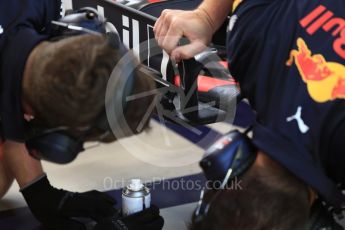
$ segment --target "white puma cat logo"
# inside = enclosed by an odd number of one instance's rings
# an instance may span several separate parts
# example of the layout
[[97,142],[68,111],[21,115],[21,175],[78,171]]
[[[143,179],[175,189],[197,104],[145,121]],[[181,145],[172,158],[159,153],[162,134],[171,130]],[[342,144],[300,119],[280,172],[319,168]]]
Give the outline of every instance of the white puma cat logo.
[[295,115],[292,116],[287,118],[287,122],[292,122],[290,121],[296,120],[299,128],[301,132],[302,133],[304,134],[308,132],[309,131],[309,127],[306,125],[301,117],[302,113],[302,108],[303,107],[299,106]]

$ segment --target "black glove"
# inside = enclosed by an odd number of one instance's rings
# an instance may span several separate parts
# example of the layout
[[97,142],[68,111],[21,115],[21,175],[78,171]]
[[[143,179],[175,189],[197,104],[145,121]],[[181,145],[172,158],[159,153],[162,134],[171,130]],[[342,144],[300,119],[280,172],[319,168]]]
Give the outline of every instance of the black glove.
[[66,191],[61,189],[57,189],[51,186],[45,174],[35,182],[21,190],[22,193],[33,215],[44,225],[52,229],[74,230],[75,229],[86,229],[84,224],[70,218],[73,217],[90,218],[96,221],[113,216],[116,211],[114,207],[116,201],[107,195],[95,190],[82,193],[75,193]]
[[164,220],[159,214],[159,209],[155,206],[151,206],[151,207],[142,211],[126,217],[115,216],[112,218],[106,218],[98,223],[94,228],[94,230],[161,230],[164,224]]

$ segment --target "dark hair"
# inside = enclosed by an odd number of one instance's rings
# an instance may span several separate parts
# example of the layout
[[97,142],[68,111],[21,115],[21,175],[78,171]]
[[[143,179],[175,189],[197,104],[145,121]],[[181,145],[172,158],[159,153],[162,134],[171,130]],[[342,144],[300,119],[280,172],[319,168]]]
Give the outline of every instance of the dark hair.
[[[195,223],[195,215],[192,220],[191,230],[208,230],[228,229],[235,230],[305,230],[309,214],[308,190],[307,186],[288,171],[274,162],[269,166],[264,168],[254,165],[241,179],[241,189],[225,189],[219,192],[218,196],[211,204],[208,214],[200,221]],[[206,200],[211,198],[216,191],[210,191],[205,196]]]
[[[121,54],[111,47],[105,37],[94,35],[78,35],[55,42],[45,42],[48,44],[42,47],[33,58],[34,59],[29,76],[23,79],[23,95],[35,113],[35,118],[48,127],[52,127],[65,126],[73,128],[88,126],[94,123],[97,118],[104,109],[106,87],[112,71],[118,61],[122,58]],[[143,117],[152,98],[145,98],[138,101],[133,101],[125,112],[125,116],[129,124],[135,125]],[[136,73],[136,78],[134,82],[134,92],[150,90],[154,89],[154,84],[151,79]],[[135,108],[135,112],[132,111],[128,108]]]

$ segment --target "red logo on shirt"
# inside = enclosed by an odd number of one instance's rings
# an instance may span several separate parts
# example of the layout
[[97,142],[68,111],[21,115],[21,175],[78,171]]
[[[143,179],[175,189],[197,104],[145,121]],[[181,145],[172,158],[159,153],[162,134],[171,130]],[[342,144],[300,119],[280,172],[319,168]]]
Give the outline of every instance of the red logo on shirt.
[[345,20],[339,17],[335,17],[333,12],[332,12],[322,5],[320,5],[310,13],[304,18],[300,20],[300,24],[304,29],[305,27],[308,34],[313,35],[321,29],[331,34],[335,39],[333,46],[334,51],[341,57],[345,59]]
[[321,54],[313,54],[307,44],[302,38],[298,38],[297,43],[297,50],[292,50],[290,54],[290,58],[286,64],[291,67],[294,62],[303,80],[307,84],[307,88],[310,95],[314,101],[321,103],[337,99],[345,99],[345,66],[339,63],[327,61],[325,57]]

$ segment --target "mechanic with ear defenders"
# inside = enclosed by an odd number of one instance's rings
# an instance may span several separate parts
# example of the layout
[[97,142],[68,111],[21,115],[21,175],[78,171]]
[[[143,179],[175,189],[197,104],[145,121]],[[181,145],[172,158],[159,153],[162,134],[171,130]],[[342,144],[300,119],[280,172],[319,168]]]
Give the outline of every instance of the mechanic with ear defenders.
[[[283,178],[294,178],[294,184],[303,183],[300,191],[307,191],[304,200],[305,211],[293,221],[305,224],[310,211],[310,219],[321,219],[316,216],[326,217],[314,226],[296,225],[292,227],[293,212],[282,221],[280,220],[296,203],[300,212],[303,202],[290,202],[282,207],[283,211],[278,212],[276,207],[271,209],[269,199],[278,193],[278,189],[268,195],[260,191],[251,193],[250,200],[244,194],[250,194],[250,189],[220,193],[209,201],[201,200],[201,204],[195,215],[196,224],[194,229],[220,229],[219,225],[227,222],[240,224],[229,229],[342,229],[335,221],[332,214],[341,218],[342,211],[345,207],[345,155],[344,151],[345,113],[344,75],[345,71],[344,22],[345,2],[340,0],[204,0],[196,10],[190,11],[167,10],[162,13],[154,28],[156,38],[160,46],[176,61],[193,57],[211,42],[212,34],[224,21],[233,7],[236,8],[230,19],[227,43],[227,55],[231,73],[238,82],[243,96],[248,99],[257,116],[253,129],[253,136],[251,140],[238,133],[231,133],[213,147],[201,162],[201,166],[209,180],[222,181],[225,185],[237,176],[243,180],[260,182],[260,177],[265,178],[264,172],[273,172],[270,177],[286,182]],[[267,176],[262,186],[268,188],[299,187],[270,183]],[[183,35],[191,40],[190,44],[178,47],[178,41]],[[223,151],[219,151],[219,144],[227,144]],[[279,226],[274,228],[267,227],[268,222],[272,225]],[[247,220],[255,215],[254,221]],[[264,209],[270,209],[264,216]],[[256,148],[247,150],[249,145]],[[248,188],[256,183],[248,183]],[[221,213],[225,218],[218,218]],[[278,174],[284,171],[288,174]],[[301,221],[300,216],[306,217]],[[215,224],[218,219],[219,226]]]
[[[40,48],[45,45],[44,41],[50,39],[53,31],[52,22],[60,19],[61,2],[56,0],[1,0],[0,5],[0,66],[1,94],[0,98],[1,108],[1,118],[2,150],[0,154],[0,198],[5,195],[14,180],[19,184],[20,190],[34,216],[46,227],[53,229],[85,229],[85,225],[74,218],[88,218],[104,224],[109,220],[121,223],[115,226],[107,227],[98,226],[97,228],[106,229],[161,229],[164,222],[159,215],[159,209],[154,206],[133,216],[122,218],[114,207],[116,201],[107,195],[95,190],[81,193],[58,189],[52,186],[43,170],[40,161],[29,155],[26,143],[31,120],[35,120],[35,115],[23,92],[23,80],[28,71],[38,71],[29,68],[32,63],[31,57]],[[105,39],[90,36],[75,38],[101,42]],[[149,224],[149,228],[144,227]]]

